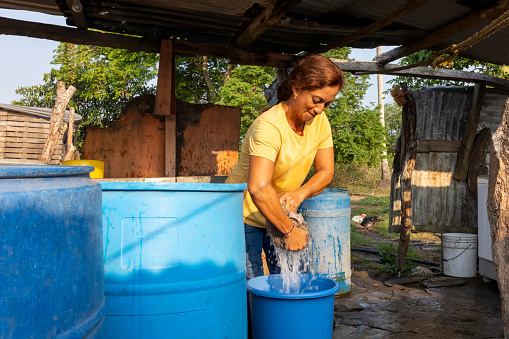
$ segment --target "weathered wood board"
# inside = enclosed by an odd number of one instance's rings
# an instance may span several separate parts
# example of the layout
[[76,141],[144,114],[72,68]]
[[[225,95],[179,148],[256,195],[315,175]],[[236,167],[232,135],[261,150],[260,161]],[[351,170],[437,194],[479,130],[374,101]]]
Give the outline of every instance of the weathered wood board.
[[[414,173],[412,177],[412,223],[414,232],[428,232],[445,233],[450,232],[477,233],[477,215],[472,208],[476,201],[471,201],[476,195],[469,191],[469,182],[452,178],[456,166],[458,146],[463,137],[468,111],[470,107],[473,90],[472,87],[432,87],[412,92],[416,103],[417,115],[416,135],[419,144]],[[500,90],[486,89],[480,115],[477,132],[488,126],[493,134],[500,124],[506,101],[509,97],[509,93]],[[400,185],[398,173],[394,173],[391,185],[391,203],[389,227],[389,232],[399,232],[401,217]]]
[[[48,134],[50,124],[50,120],[43,117],[0,109],[0,158],[9,159],[15,159],[38,160],[41,154]],[[63,157],[64,151],[63,140],[59,139],[56,145],[54,153],[49,164],[60,164]]]

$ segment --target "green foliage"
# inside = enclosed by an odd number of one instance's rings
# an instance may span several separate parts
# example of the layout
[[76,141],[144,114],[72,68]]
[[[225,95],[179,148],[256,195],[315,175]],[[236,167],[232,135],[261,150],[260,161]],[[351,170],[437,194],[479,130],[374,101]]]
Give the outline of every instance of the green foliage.
[[330,107],[328,115],[333,133],[333,137],[335,152],[335,162],[340,163],[367,164],[371,166],[379,164],[384,144],[385,128],[380,124],[378,112],[374,110],[361,107],[352,109],[347,102],[337,105],[335,101]]
[[[157,76],[158,55],[147,53],[133,53],[122,50],[100,47],[61,43],[55,51],[52,63],[56,67],[43,76],[43,84],[18,88],[16,92],[24,97],[15,104],[45,107],[53,107],[56,94],[56,80],[63,80],[67,86],[72,85],[78,88],[70,103],[83,118],[78,134],[80,143],[84,136],[84,131],[87,127],[96,126],[105,127],[110,122],[118,118],[126,102],[134,96],[156,92],[154,87],[147,84]],[[273,82],[277,75],[274,68],[268,67],[232,65],[223,59],[194,56],[194,57],[176,57],[176,95],[178,99],[193,103],[215,103],[240,107],[242,111],[241,124],[241,138],[262,110],[268,107],[263,91]],[[333,133],[336,163],[345,164],[365,164],[369,166],[378,165],[383,147],[386,130],[380,125],[377,109],[363,107],[361,102],[369,86],[368,76],[354,76],[345,72],[346,86],[327,110]],[[326,57],[347,59],[350,52],[349,48],[333,49],[326,53]],[[393,131],[398,127],[389,127],[387,131]]]
[[371,194],[374,190],[381,178],[381,166],[369,166],[366,164],[361,164],[351,163],[353,164],[335,163],[335,174],[330,185],[331,188],[344,188],[348,187],[351,193],[358,193],[363,194],[367,193]]
[[109,122],[118,118],[126,102],[134,96],[150,93],[155,93],[155,86],[149,86],[148,82],[157,76],[158,55],[143,52],[134,53],[124,50],[93,46],[60,43],[56,49],[51,64],[58,66],[43,76],[44,84],[26,87],[20,87],[16,90],[16,94],[21,94],[23,98],[12,103],[16,104],[43,107],[53,107],[56,95],[56,80],[65,81],[67,87],[71,84],[78,89],[68,105],[76,107],[76,112],[82,116],[83,120],[78,130],[78,147],[80,146],[84,136],[84,130],[91,126],[106,126]]
[[[199,56],[191,57],[176,57],[175,61],[176,73],[176,97],[180,100],[192,103],[211,103],[217,101],[217,93],[223,85],[225,80],[225,76],[233,66],[228,64],[226,59],[210,58]],[[204,76],[205,72],[210,81],[210,88],[207,84]]]
[[277,75],[275,69],[270,67],[246,66],[240,66],[232,70],[232,74],[221,90],[218,97],[218,103],[239,107],[242,109],[241,126],[241,136],[244,136],[250,126],[258,116],[260,111],[267,107],[267,102],[264,93],[265,89],[274,81]]
[[385,271],[396,277],[400,277],[410,273],[411,270],[417,266],[411,261],[407,261],[400,269],[396,264],[396,257],[393,253],[385,252],[380,253],[381,257],[380,262],[385,265]]
[[400,134],[401,124],[401,118],[402,108],[393,102],[392,104],[385,104],[384,107],[385,124],[386,130],[386,140],[387,150],[389,162],[392,162],[395,154],[395,149],[398,138]]
[[[333,133],[333,137],[335,152],[335,162],[340,163],[367,164],[371,166],[379,164],[384,146],[385,128],[381,125],[378,110],[374,108],[367,108],[362,106],[362,101],[370,85],[368,76],[355,76],[349,73],[345,73],[345,88],[340,91],[336,99],[330,106],[326,112],[330,122]],[[331,58],[347,59],[350,52],[350,48],[342,48],[329,51],[324,55]]]
[[[456,57],[439,65],[438,68],[442,68],[468,71],[496,76],[502,78],[509,79],[509,71],[507,66],[493,64],[462,57]],[[418,90],[426,86],[463,86],[470,85],[464,82],[436,79],[431,79],[412,77],[397,77],[387,82],[393,85],[399,85],[399,83],[407,83],[409,90]],[[418,63],[429,59],[436,52],[428,50],[423,50],[403,58],[400,60],[399,64],[404,65],[408,65]]]

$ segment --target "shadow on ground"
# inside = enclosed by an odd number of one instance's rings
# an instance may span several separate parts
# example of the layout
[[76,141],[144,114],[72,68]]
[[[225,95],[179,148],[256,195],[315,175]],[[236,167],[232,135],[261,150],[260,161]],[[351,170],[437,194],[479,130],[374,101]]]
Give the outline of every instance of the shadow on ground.
[[397,283],[397,280],[383,282],[372,278],[367,271],[353,271],[351,290],[347,295],[335,298],[335,324],[333,339],[354,338],[446,338],[450,339],[465,338],[504,338],[503,326],[501,318],[501,303],[496,282],[484,282],[481,276],[470,278],[458,278],[436,277],[418,283],[416,287],[405,286]]

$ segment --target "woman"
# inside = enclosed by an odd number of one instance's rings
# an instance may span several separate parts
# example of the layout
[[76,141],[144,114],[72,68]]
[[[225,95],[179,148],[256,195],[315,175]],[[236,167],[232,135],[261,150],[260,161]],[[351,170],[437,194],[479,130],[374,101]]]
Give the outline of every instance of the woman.
[[[286,237],[287,249],[295,251],[305,248],[307,241],[307,232],[299,228],[295,228],[281,206],[282,201],[286,203],[287,210],[296,211],[302,201],[322,192],[332,179],[334,170],[334,157],[331,130],[327,117],[323,113],[325,109],[334,99],[339,89],[344,87],[343,72],[330,59],[317,55],[310,55],[301,60],[288,76],[287,84],[280,87],[279,103],[268,110],[258,117],[248,130],[242,145],[239,163],[227,180],[227,183],[248,183],[248,188],[244,197],[244,220],[245,224],[247,279],[263,275],[262,247],[266,255],[268,267],[271,274],[280,272],[270,239],[265,228],[265,218],[269,219]],[[302,185],[314,161],[315,173],[306,184]]]

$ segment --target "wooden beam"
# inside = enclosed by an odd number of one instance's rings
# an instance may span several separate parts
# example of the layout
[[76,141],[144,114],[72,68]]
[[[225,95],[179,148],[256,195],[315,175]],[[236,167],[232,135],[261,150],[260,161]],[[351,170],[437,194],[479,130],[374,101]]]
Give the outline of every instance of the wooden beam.
[[277,24],[284,15],[303,0],[275,0],[270,2],[266,8],[260,13],[236,39],[236,45],[240,47],[247,47],[269,28],[274,25]]
[[470,161],[470,152],[473,146],[477,131],[486,86],[485,84],[475,84],[472,97],[468,113],[464,132],[457,158],[455,171],[453,177],[458,180],[466,180]]
[[424,37],[410,43],[394,49],[374,58],[373,60],[382,65],[427,48],[436,44],[446,39],[470,28],[474,27],[503,13],[509,8],[508,0],[500,0],[493,6],[487,9],[479,10],[474,11],[458,20],[440,27]]
[[375,62],[353,61],[338,59],[332,59],[343,71],[350,72],[354,74],[388,74],[392,75],[446,80],[463,81],[472,83],[477,82],[483,82],[487,85],[507,91],[509,91],[509,80],[479,73],[470,72],[447,69],[435,69],[428,67],[416,67],[411,69],[407,69],[399,71],[392,71],[402,66],[400,65],[389,64],[382,67]]
[[[144,51],[151,53],[159,53],[160,49],[160,39],[140,38],[130,36],[70,28],[55,25],[38,23],[18,20],[0,17],[0,35],[4,35],[23,36],[79,44],[125,49],[134,52]],[[196,43],[180,40],[174,40],[173,45],[174,54],[179,55],[201,55],[229,59],[231,63],[280,67],[288,67],[293,57],[289,55],[282,54],[251,51],[233,47],[228,47],[210,44],[200,43]]]
[[216,45],[200,43],[196,43],[180,40],[174,40],[174,49],[176,54],[192,56],[199,55],[222,58],[228,59],[231,64],[240,64],[266,66],[279,67],[289,67],[293,59],[293,56],[289,55],[274,53],[249,51],[240,48]]
[[352,34],[337,40],[333,41],[311,51],[308,53],[322,53],[334,48],[343,47],[368,35],[376,32],[396,21],[426,3],[429,0],[407,0],[407,2],[386,16],[376,21],[369,25],[358,30]]
[[172,106],[173,98],[175,94],[175,89],[173,83],[174,63],[173,44],[171,40],[163,40],[161,44],[159,66],[158,73],[156,95],[155,101],[154,114],[159,115],[176,115],[175,111]]
[[161,115],[165,116],[165,177],[176,177],[176,108],[174,105],[175,89],[174,78],[175,68],[175,60],[173,52],[171,40],[162,40],[161,45],[157,85],[154,113],[156,115]]
[[436,140],[417,140],[417,153],[441,152],[457,152],[459,148],[460,141]]
[[156,42],[129,36],[91,31],[53,25],[18,20],[0,17],[0,35],[7,35],[22,36],[79,44],[126,49],[135,52],[143,51],[154,53],[159,53],[160,45],[159,41]]
[[83,12],[83,8],[82,10],[78,12],[73,9],[73,5],[75,1],[80,1],[80,5],[81,4],[81,0],[66,0],[67,6],[68,4],[69,9],[77,28],[82,29],[86,29],[87,25],[86,18]]
[[44,3],[36,3],[35,1],[31,2],[26,1],[22,0],[10,0],[7,2],[2,0],[1,6],[2,8],[9,9],[29,11],[61,16],[62,14],[55,0],[54,2],[49,1]]

